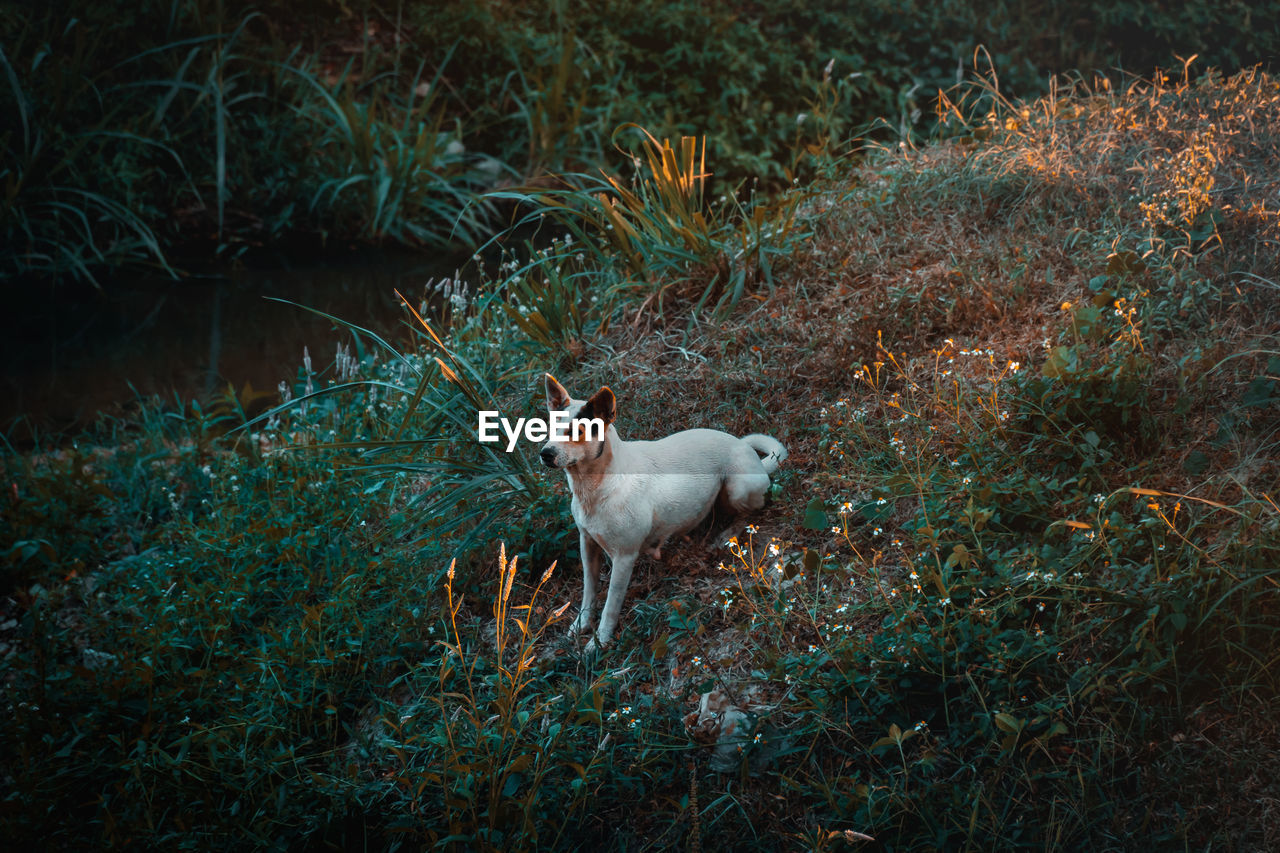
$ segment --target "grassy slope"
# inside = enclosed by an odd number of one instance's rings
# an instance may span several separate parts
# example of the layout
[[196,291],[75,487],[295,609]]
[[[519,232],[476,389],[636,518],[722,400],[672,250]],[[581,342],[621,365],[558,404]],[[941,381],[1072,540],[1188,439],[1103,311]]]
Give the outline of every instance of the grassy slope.
[[[471,838],[499,847],[589,845],[774,849],[781,836],[817,849],[858,843],[862,832],[891,847],[1274,847],[1280,751],[1274,724],[1278,540],[1276,489],[1277,165],[1280,95],[1274,79],[1248,76],[1190,84],[1166,81],[1000,109],[945,145],[884,152],[814,188],[803,210],[815,235],[775,271],[776,292],[751,294],[725,319],[691,314],[678,286],[662,311],[624,298],[609,329],[533,351],[576,391],[607,382],[619,394],[623,435],[649,438],[686,425],[774,433],[792,449],[776,498],[741,544],[719,553],[697,540],[638,570],[617,644],[597,666],[588,666],[540,625],[577,592],[576,559],[554,573],[502,572],[499,597],[483,572],[443,570],[377,530],[398,523],[340,480],[324,454],[274,455],[243,443],[230,455],[197,423],[151,423],[111,454],[4,461],[19,493],[6,523],[30,550],[10,554],[18,589],[6,602],[6,701],[16,722],[4,770],[15,782],[4,816],[18,831],[180,843]],[[549,495],[512,540],[563,542],[563,500]],[[738,707],[747,737],[717,753],[718,721],[698,712],[704,696],[709,711]],[[337,429],[370,430],[368,412],[330,411]],[[54,518],[75,510],[77,526],[56,528]],[[89,580],[62,577],[73,558]],[[77,808],[71,829],[55,818]]]
[[[739,620],[707,617],[707,636],[684,646],[669,672],[672,683],[699,648],[721,648],[714,679],[741,692],[807,665],[812,641],[864,702],[868,718],[830,716],[831,691],[771,693],[750,705],[769,717],[775,737],[817,726],[809,773],[797,773],[810,795],[841,776],[886,793],[852,810],[890,836],[956,840],[974,829],[984,847],[1053,837],[1130,845],[1185,837],[1195,843],[1275,844],[1274,784],[1277,733],[1266,709],[1277,684],[1270,645],[1276,614],[1275,398],[1277,235],[1273,192],[1278,92],[1270,78],[1186,85],[1166,81],[1004,109],[961,141],[877,158],[813,198],[818,234],[783,277],[788,291],[694,340],[692,361],[644,330],[611,337],[615,357],[583,371],[619,392],[627,436],[661,435],[672,422],[775,432],[792,447],[781,498],[759,523],[752,564],[759,567],[764,536],[833,556],[830,578],[799,619],[768,619],[769,595],[743,596],[727,611],[769,623],[769,632],[753,633]],[[674,601],[668,574],[693,573],[676,585],[714,614],[738,581],[707,569],[718,557],[695,554],[650,577],[652,603]],[[872,746],[891,724],[906,729],[920,718],[928,723],[916,752],[902,757]],[[849,641],[830,595],[848,578],[862,640]],[[969,791],[906,792],[921,764]],[[825,499],[832,531],[796,529],[814,497]],[[884,633],[935,643],[942,654],[896,652]],[[1020,781],[987,764],[995,753],[1023,755]],[[1045,637],[1006,664],[997,658],[1017,636]],[[1091,779],[1084,797],[1052,782],[1079,771]],[[994,725],[957,725],[955,715],[1009,713]],[[875,676],[875,661],[900,661],[902,683]],[[632,643],[662,634],[649,619],[635,618]],[[1013,746],[1003,740],[1014,725],[1039,729]],[[990,631],[968,635],[947,618],[982,622]],[[951,617],[937,601],[963,598],[965,614]],[[1015,583],[1048,570],[1056,582]],[[767,812],[770,795],[759,789],[752,805]],[[798,794],[792,814],[815,807]]]

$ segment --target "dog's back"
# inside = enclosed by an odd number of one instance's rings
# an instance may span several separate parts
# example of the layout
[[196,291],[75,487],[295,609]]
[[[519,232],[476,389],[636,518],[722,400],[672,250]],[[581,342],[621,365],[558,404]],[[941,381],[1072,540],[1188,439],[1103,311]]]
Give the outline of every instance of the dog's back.
[[702,521],[718,499],[735,513],[758,509],[763,506],[770,483],[769,475],[787,455],[785,447],[774,438],[759,433],[740,438],[721,431],[708,429],[690,429],[658,440],[617,442],[608,472],[609,491],[634,503],[648,505],[652,510],[652,529],[646,532],[645,540],[663,539],[686,531]]

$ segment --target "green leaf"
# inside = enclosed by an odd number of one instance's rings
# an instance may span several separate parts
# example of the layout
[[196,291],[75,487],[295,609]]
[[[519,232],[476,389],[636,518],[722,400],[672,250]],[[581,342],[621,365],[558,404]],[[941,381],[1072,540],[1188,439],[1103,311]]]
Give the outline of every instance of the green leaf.
[[[859,512],[867,521],[875,523],[882,523],[890,518],[894,513],[896,506],[894,500],[886,500],[882,503],[878,500],[864,502],[859,508]],[[889,484],[899,488],[908,494],[915,485],[909,477],[894,477],[889,479]]]
[[944,567],[950,569],[958,565],[962,568],[966,568],[974,564],[976,561],[973,555],[964,544],[956,544],[945,562]]
[[995,714],[994,721],[997,727],[1006,733],[1015,734],[1021,731],[1025,723],[1017,718],[1007,713],[1002,713]]
[[1078,365],[1078,357],[1075,347],[1057,346],[1052,349],[1042,368],[1042,375],[1048,378],[1059,378],[1068,376],[1076,373]]
[[1108,259],[1106,270],[1108,275],[1118,275],[1122,273],[1143,271],[1147,268],[1135,252],[1125,250],[1112,254]]
[[1253,378],[1245,392],[1240,404],[1245,407],[1265,407],[1276,400],[1276,381],[1269,376],[1261,375]]
[[814,497],[808,502],[805,509],[805,514],[803,524],[804,528],[812,530],[822,530],[827,528],[829,524],[825,511],[826,507],[823,501],[819,498]]
[[1204,453],[1198,450],[1193,450],[1184,461],[1183,466],[1184,470],[1191,476],[1198,476],[1204,473],[1208,469],[1210,462],[1209,457]]
[[[1102,315],[1101,309],[1095,305],[1082,305],[1077,307],[1073,315],[1073,322],[1080,336],[1089,338],[1099,331],[1099,325]],[[1111,301],[1107,298],[1103,300],[1104,304]]]

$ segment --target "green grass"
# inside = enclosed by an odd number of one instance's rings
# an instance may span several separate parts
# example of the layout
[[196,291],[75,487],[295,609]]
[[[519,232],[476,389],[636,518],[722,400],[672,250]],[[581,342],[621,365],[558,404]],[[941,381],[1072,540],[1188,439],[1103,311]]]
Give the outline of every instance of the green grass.
[[[830,849],[873,844],[893,849],[1266,849],[1276,844],[1275,796],[1280,509],[1276,506],[1277,321],[1274,186],[1280,88],[1264,73],[1067,86],[1034,103],[1010,100],[991,84],[955,94],[953,139],[827,162],[827,180],[799,187],[770,261],[772,284],[755,272],[737,295],[715,264],[771,221],[768,201],[706,212],[699,147],[650,139],[639,175],[525,196],[573,226],[552,245],[412,298],[410,345],[352,329],[360,345],[326,365],[308,355],[279,406],[246,426],[234,400],[208,411],[152,403],[60,446],[5,451],[4,594],[0,607],[6,727],[0,731],[5,837],[48,846],[343,847]],[[477,408],[525,417],[541,410],[540,372],[552,366],[571,388],[614,387],[624,436],[644,439],[694,425],[779,434],[791,451],[770,504],[734,544],[717,553],[696,537],[636,576],[617,638],[601,658],[587,662],[562,635],[581,582],[563,481],[540,470],[531,448],[494,454],[473,439]],[[629,251],[652,262],[642,277]]]

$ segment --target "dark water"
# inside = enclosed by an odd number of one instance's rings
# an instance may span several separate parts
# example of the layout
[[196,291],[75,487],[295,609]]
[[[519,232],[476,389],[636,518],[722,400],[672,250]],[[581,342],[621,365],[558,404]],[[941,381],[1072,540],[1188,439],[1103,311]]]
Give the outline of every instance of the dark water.
[[230,387],[274,393],[281,379],[293,380],[307,346],[316,370],[332,361],[337,343],[351,340],[349,331],[300,307],[271,301],[265,297],[284,298],[381,333],[394,343],[408,338],[395,288],[418,305],[428,281],[453,275],[458,259],[399,253],[381,253],[265,269],[244,269],[218,278],[115,282],[101,292],[27,294],[4,321],[5,331],[0,350],[5,366],[0,394],[0,430],[19,442],[33,433],[67,430],[90,423],[98,412],[121,413],[140,396],[159,394],[169,399],[214,401]]

